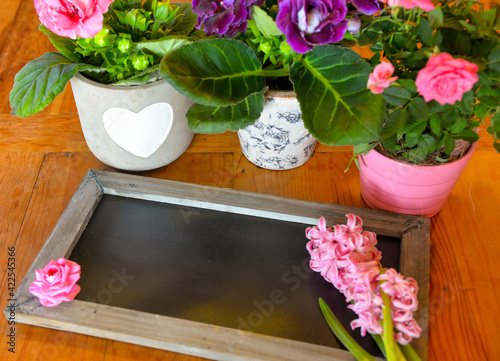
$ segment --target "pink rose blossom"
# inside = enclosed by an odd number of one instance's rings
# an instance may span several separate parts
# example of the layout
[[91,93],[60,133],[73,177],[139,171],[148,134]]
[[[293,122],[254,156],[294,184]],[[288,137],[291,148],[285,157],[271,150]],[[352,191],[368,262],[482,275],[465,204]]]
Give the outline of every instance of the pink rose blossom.
[[412,9],[416,7],[423,9],[423,10],[428,12],[434,9],[435,7],[433,3],[429,0],[380,0],[381,2],[386,3],[391,7],[400,6],[406,9]]
[[421,329],[412,316],[419,306],[417,297],[418,287],[417,282],[411,278],[405,278],[392,268],[383,272],[380,264],[381,252],[376,249],[377,239],[376,234],[362,229],[363,222],[358,216],[347,214],[348,221],[346,225],[337,225],[327,228],[325,219],[321,216],[318,226],[306,229],[306,235],[310,240],[306,247],[311,257],[310,266],[314,271],[318,272],[329,282],[345,295],[348,307],[356,313],[358,318],[351,322],[351,328],[360,328],[363,337],[367,332],[373,334],[382,334],[383,330],[380,321],[383,317],[383,301],[380,293],[382,289],[390,298],[391,316],[395,331],[394,337],[398,343],[405,344],[420,336]]
[[42,269],[35,271],[36,276],[36,280],[30,285],[29,290],[32,294],[39,298],[40,302],[43,306],[50,307],[58,305],[65,301],[72,301],[80,291],[80,287],[76,283],[79,279],[81,270],[80,265],[72,261],[61,258],[56,261],[52,260]]
[[391,77],[394,72],[394,66],[389,62],[383,61],[375,67],[373,72],[369,76],[367,87],[375,94],[379,94],[383,93],[384,89],[390,86],[390,84],[398,79],[398,77]]
[[457,101],[462,99],[463,94],[471,90],[473,86],[479,79],[477,73],[478,69],[477,65],[462,59],[454,59],[451,54],[441,53],[438,55],[431,57],[427,63],[425,68],[418,73],[416,80],[417,91],[421,94],[426,102],[434,100],[443,105],[447,103],[452,105]]
[[94,36],[102,30],[103,22],[103,13],[107,12],[109,5],[115,0],[34,0],[34,5],[40,20],[50,31],[58,35],[75,39],[77,37],[86,38],[90,38]]

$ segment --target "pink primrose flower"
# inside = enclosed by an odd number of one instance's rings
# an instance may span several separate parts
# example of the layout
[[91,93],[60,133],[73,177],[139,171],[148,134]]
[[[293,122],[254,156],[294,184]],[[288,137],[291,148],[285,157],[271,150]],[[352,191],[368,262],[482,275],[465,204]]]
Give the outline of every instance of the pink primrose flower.
[[392,77],[394,70],[394,66],[389,62],[383,61],[375,67],[373,72],[369,76],[367,87],[375,94],[379,94],[383,93],[384,89],[390,86],[390,84],[398,79],[398,77]]
[[30,293],[39,298],[40,302],[43,306],[50,307],[58,305],[65,301],[72,301],[80,291],[80,286],[76,284],[80,277],[81,268],[77,263],[61,258],[56,261],[52,260],[42,269],[35,271],[36,279],[29,287]]
[[103,22],[103,13],[107,12],[109,5],[115,0],[34,0],[35,8],[41,22],[44,25],[52,32],[58,35],[74,39],[77,37],[86,38],[90,38],[94,36],[102,30]]
[[473,86],[479,79],[477,74],[478,68],[476,64],[467,61],[463,59],[456,59],[451,55],[447,53],[441,53],[430,58],[425,66],[418,74],[415,83],[417,87],[417,91],[421,94],[426,102],[434,100],[443,105],[447,103],[452,105],[457,101],[462,99],[463,94],[471,90]]

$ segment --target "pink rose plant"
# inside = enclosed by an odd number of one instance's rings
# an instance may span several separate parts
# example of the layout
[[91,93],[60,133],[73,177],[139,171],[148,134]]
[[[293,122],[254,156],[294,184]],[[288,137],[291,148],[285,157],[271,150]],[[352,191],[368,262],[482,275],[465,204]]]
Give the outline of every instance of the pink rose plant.
[[462,99],[463,94],[471,90],[473,86],[479,79],[477,74],[478,68],[476,64],[467,61],[463,59],[457,59],[447,53],[441,53],[430,58],[425,67],[418,73],[415,83],[417,87],[417,91],[421,94],[426,102],[434,100],[443,105],[447,103],[452,105],[457,101]]
[[375,67],[373,72],[369,76],[367,87],[375,94],[379,94],[383,93],[384,89],[390,86],[390,84],[399,78],[396,76],[392,77],[394,70],[394,66],[389,62],[383,61]]
[[107,12],[109,6],[114,0],[34,0],[35,9],[42,24],[55,34],[73,39],[77,37],[86,38],[91,38],[101,31],[103,24],[103,13]]
[[64,258],[61,258],[56,261],[52,260],[42,269],[34,271],[36,275],[36,280],[30,285],[29,290],[32,294],[39,298],[41,305],[48,307],[52,307],[60,304],[64,301],[72,301],[81,289],[76,283],[80,278],[81,267],[76,262],[70,261]]
[[346,296],[346,301],[350,303],[348,307],[356,313],[358,318],[351,322],[352,329],[360,327],[363,337],[368,333],[379,335],[383,333],[382,320],[384,303],[381,295],[382,291],[389,296],[392,321],[395,330],[394,337],[396,341],[403,345],[407,344],[414,338],[418,338],[421,333],[421,329],[413,316],[418,307],[418,302],[417,298],[418,286],[416,281],[410,277],[405,278],[393,269],[383,270],[380,264],[381,252],[376,249],[377,240],[376,234],[368,231],[363,231],[361,218],[352,214],[347,214],[348,221],[346,225],[336,225],[332,227],[326,227],[325,219],[321,217],[317,227],[311,227],[306,230],[306,236],[309,240],[306,247],[311,256],[310,267],[320,274]]

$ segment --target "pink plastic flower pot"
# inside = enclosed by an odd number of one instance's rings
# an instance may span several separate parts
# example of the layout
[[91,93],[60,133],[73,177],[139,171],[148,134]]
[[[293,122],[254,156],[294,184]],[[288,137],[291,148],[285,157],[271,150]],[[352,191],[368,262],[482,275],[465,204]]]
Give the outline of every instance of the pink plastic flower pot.
[[446,164],[427,166],[412,165],[393,160],[374,150],[370,151],[366,156],[360,156],[359,162],[360,168],[360,179],[362,195],[367,205],[371,208],[407,214],[431,217],[439,212],[472,156],[478,143],[474,143],[466,154],[457,160]]

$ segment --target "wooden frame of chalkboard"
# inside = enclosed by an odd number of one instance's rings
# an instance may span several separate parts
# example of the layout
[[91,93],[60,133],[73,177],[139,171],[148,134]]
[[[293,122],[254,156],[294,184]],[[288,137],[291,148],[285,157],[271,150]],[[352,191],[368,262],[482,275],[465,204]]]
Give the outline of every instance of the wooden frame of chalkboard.
[[104,195],[114,196],[214,210],[224,213],[231,213],[314,225],[320,216],[324,216],[328,225],[346,223],[345,214],[352,213],[359,215],[364,221],[364,228],[378,234],[401,239],[399,269],[404,275],[414,277],[419,283],[419,310],[416,317],[423,330],[421,338],[411,343],[424,361],[427,358],[429,271],[430,222],[427,218],[335,205],[197,185],[111,172],[89,170],[18,288],[14,297],[18,303],[16,310],[16,321],[23,323],[85,334],[218,360],[326,360],[351,360],[352,356],[346,351],[340,349],[256,333],[243,330],[111,306],[94,302],[78,300],[64,303],[56,307],[42,307],[38,299],[29,293],[28,288],[35,278],[35,270],[43,268],[52,259],[70,256]]

